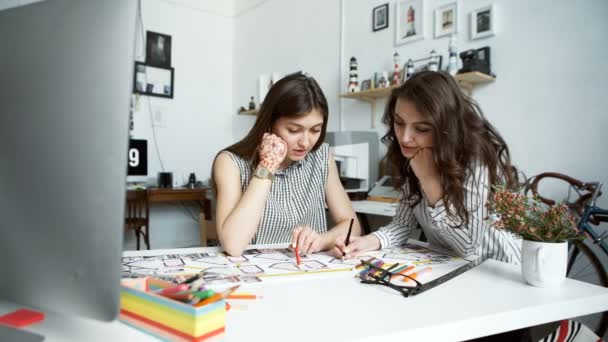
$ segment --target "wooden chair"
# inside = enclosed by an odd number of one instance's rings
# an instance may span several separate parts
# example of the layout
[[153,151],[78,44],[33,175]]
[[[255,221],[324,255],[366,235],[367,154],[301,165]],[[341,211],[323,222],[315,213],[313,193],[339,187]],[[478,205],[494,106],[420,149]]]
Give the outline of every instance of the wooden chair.
[[218,237],[217,235],[217,231],[215,223],[207,219],[204,213],[201,213],[199,217],[200,229],[200,243],[203,248],[209,245],[209,241],[217,241]]
[[140,237],[143,235],[144,242],[148,250],[150,249],[149,230],[149,210],[147,194],[147,190],[129,190],[127,193],[125,216],[125,229],[135,231],[137,251],[140,249]]

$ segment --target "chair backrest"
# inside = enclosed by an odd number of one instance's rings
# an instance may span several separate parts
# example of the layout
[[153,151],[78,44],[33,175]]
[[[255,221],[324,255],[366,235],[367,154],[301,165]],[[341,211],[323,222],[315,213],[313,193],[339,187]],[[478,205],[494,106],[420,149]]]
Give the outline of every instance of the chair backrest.
[[128,227],[132,225],[139,226],[143,224],[148,225],[149,217],[149,209],[147,195],[147,190],[128,190],[126,198],[126,208],[125,212],[126,224]]
[[200,232],[200,243],[203,248],[209,245],[208,242],[211,241],[217,241],[218,239],[216,226],[215,222],[207,219],[204,213],[199,214]]

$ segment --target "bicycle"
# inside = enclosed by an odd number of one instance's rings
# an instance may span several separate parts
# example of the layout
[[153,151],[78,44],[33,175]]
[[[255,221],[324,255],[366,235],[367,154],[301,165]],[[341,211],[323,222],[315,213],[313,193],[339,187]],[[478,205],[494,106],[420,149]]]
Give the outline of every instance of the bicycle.
[[[601,183],[597,182],[586,183],[563,174],[551,172],[546,172],[537,175],[526,182],[524,189],[526,194],[530,191],[544,203],[548,205],[556,204],[554,200],[541,196],[538,191],[538,185],[542,179],[557,179],[569,183],[569,190],[568,197],[565,202],[574,215],[578,217],[577,229],[587,237],[583,240],[570,242],[567,270],[567,277],[601,286],[608,287],[608,273],[594,250],[603,251],[608,258],[608,244],[605,240],[608,236],[608,231],[601,234],[591,225],[597,226],[602,222],[608,222],[608,210],[596,206],[596,200],[601,194]],[[596,314],[575,318],[586,325],[600,337],[604,337],[608,328],[608,311]],[[569,201],[571,190],[573,188],[579,197],[573,201]]]

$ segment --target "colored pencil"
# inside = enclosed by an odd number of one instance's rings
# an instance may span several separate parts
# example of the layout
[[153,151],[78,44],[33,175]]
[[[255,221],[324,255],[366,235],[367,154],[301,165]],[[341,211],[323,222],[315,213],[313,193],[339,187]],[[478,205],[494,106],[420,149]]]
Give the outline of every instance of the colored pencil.
[[[411,273],[412,274],[407,274],[408,277],[412,279],[416,279],[426,274],[431,272],[432,268],[431,267],[427,267],[417,272]],[[407,281],[412,281],[409,279],[407,279]]]
[[296,263],[299,269],[301,262],[300,256],[299,254],[299,250],[297,246],[297,244],[294,248],[295,257],[296,259]]
[[394,274],[391,278],[392,279],[396,278],[398,276],[396,275],[401,275],[414,269],[414,267],[413,265],[409,266],[405,265],[403,266],[405,267],[399,270],[395,273]]
[[226,297],[226,299],[244,299],[242,300],[249,299],[256,299],[259,297],[254,294],[231,294]]

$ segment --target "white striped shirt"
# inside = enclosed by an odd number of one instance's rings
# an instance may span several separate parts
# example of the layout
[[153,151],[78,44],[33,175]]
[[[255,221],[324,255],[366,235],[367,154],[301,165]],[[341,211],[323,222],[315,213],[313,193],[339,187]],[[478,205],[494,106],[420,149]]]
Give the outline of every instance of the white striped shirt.
[[[294,228],[301,225],[307,225],[320,234],[327,232],[327,222],[325,210],[325,188],[328,176],[329,148],[328,143],[324,143],[315,151],[310,153],[302,160],[291,163],[286,169],[276,171],[266,203],[262,217],[255,236],[251,243],[256,244],[290,243],[292,237],[291,233]],[[223,152],[228,153],[239,169],[241,178],[242,192],[246,191],[252,176],[251,169],[251,162],[228,151]]]
[[[491,258],[510,263],[519,264],[521,255],[521,239],[508,232],[495,229],[490,224],[486,204],[490,189],[488,169],[479,163],[473,166],[473,173],[469,172],[465,180],[465,208],[469,214],[469,223],[464,226],[456,214],[455,208],[451,208],[452,215],[448,215],[442,199],[436,203],[434,208],[428,205],[427,199],[423,191],[421,201],[412,207],[410,202],[402,198],[397,209],[396,214],[390,223],[373,233],[380,240],[382,248],[401,245],[409,238],[413,228],[420,224],[430,244],[452,251],[460,257],[481,256],[481,261]],[[405,199],[407,197],[409,188],[406,182],[404,186]]]

